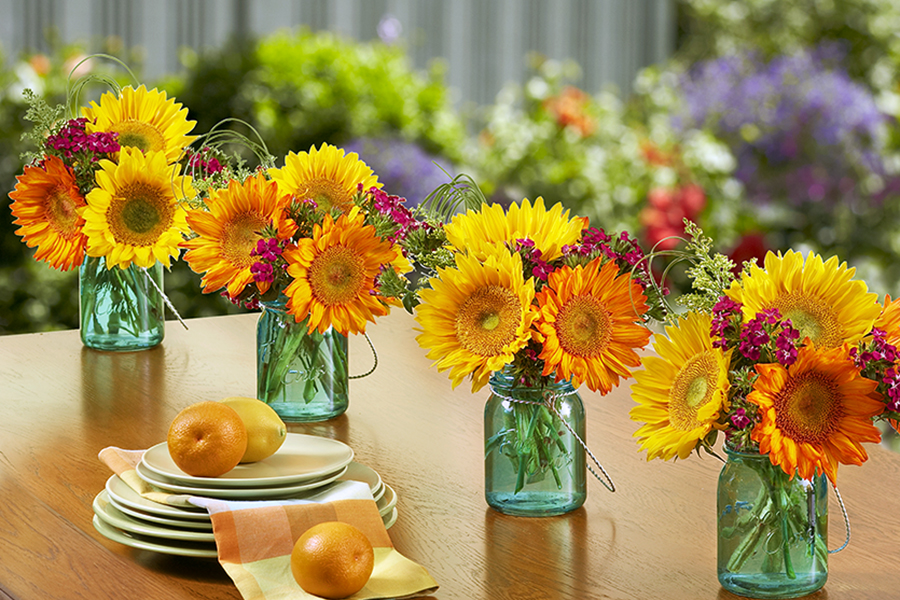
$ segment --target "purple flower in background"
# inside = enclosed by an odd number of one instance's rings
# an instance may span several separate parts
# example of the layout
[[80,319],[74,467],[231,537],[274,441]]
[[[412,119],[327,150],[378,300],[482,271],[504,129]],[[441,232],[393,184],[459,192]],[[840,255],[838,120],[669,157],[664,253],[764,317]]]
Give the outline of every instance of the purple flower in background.
[[880,152],[880,140],[887,117],[879,111],[871,92],[854,82],[838,64],[844,54],[839,46],[832,44],[763,62],[753,53],[731,56],[696,64],[683,78],[680,85],[685,101],[683,112],[675,117],[675,126],[681,129],[708,127],[731,146],[738,160],[736,175],[745,185],[750,197],[759,203],[786,201],[795,206],[818,202],[830,206],[840,202],[858,202],[864,198],[879,199],[862,190],[860,184],[872,175],[885,177],[885,169]]
[[[343,147],[347,153],[354,152],[367,164],[371,167],[387,192],[406,198],[409,207],[418,205],[437,187],[449,181],[453,175],[453,169],[446,159],[440,159],[429,154],[416,144],[392,138],[360,138],[349,143]],[[450,175],[445,174],[434,162],[439,163]]]

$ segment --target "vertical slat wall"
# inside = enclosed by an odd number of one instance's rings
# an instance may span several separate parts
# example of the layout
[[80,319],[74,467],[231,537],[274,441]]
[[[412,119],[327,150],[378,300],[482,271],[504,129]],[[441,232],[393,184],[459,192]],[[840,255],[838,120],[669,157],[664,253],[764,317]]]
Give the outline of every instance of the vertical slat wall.
[[448,63],[448,81],[463,102],[490,103],[505,81],[522,81],[527,73],[526,53],[534,50],[556,59],[572,58],[583,67],[582,87],[594,91],[611,82],[627,92],[635,73],[642,67],[665,59],[673,49],[675,33],[674,0],[0,0],[0,43],[7,65],[23,51],[48,51],[47,31],[55,30],[63,42],[84,41],[95,51],[104,37],[117,36],[126,47],[142,47],[144,56],[143,76],[146,80],[179,70],[179,49],[185,46],[201,49],[213,48],[225,42],[234,32],[261,35],[287,27],[305,26],[313,30],[329,30],[361,40],[376,39],[379,22],[390,14],[402,25],[401,39],[417,68],[423,68],[434,58],[443,57]]

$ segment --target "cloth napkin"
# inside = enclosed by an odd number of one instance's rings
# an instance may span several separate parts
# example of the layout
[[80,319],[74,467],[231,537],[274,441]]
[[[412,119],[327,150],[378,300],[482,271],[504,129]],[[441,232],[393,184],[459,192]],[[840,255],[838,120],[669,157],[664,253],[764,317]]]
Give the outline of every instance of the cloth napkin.
[[366,586],[349,598],[353,600],[368,600],[394,598],[411,598],[430,594],[438,590],[438,584],[423,567],[403,556],[395,550],[367,483],[344,481],[321,493],[303,500],[253,501],[229,501],[170,493],[157,489],[138,477],[135,469],[144,451],[111,447],[101,450],[99,459],[133,489],[147,499],[177,506],[201,506],[210,512],[219,560],[245,600],[279,600],[320,598],[304,591],[294,580],[290,566],[290,556],[295,542],[310,526],[327,521],[341,521],[353,525],[362,531],[373,545],[375,556],[374,570]]

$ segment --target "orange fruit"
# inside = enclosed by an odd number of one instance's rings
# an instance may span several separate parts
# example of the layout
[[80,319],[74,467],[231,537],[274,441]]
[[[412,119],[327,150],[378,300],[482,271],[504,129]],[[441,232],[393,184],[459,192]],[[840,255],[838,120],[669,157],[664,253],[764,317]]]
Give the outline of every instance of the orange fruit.
[[330,599],[344,598],[358,592],[368,581],[374,568],[374,553],[372,545],[364,534],[358,528],[346,523],[335,521],[321,523],[310,528],[295,543],[291,557],[291,568],[293,576],[302,589],[308,593]]
[[247,430],[239,414],[229,406],[216,402],[204,401],[189,406],[177,414],[170,426],[167,436],[167,443],[170,456],[177,466],[188,475],[199,477],[216,477],[229,471],[237,465],[246,451],[248,440]]
[[260,461],[272,455],[279,449],[286,439],[287,429],[284,423],[274,409],[266,403],[255,398],[243,397],[228,397],[220,402],[236,410],[247,428],[248,442],[246,451],[240,462],[247,463]]

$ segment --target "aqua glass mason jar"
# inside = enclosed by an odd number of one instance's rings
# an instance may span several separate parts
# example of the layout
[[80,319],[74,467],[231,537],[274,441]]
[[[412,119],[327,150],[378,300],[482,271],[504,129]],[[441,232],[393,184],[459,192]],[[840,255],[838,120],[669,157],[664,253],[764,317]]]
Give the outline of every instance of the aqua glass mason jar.
[[586,498],[586,456],[584,447],[566,426],[563,421],[585,442],[585,413],[582,399],[570,382],[548,383],[544,388],[528,387],[517,382],[508,370],[493,373],[490,379],[491,394],[487,401],[484,416],[485,456],[485,497],[488,505],[500,512],[511,515],[537,517],[564,514],[582,506]]
[[296,322],[294,316],[286,311],[286,298],[282,297],[275,301],[262,303],[263,310],[258,322],[257,333],[257,388],[258,398],[270,405],[284,422],[312,422],[328,420],[346,412],[349,403],[348,348],[348,338],[330,328],[323,333],[307,332],[307,321]]
[[727,460],[719,476],[717,498],[718,579],[725,589],[739,596],[769,599],[794,598],[809,594],[823,587],[828,573],[827,525],[828,515],[826,476],[818,475],[811,480],[805,480],[796,475],[791,479],[779,466],[772,465],[767,455],[737,452],[726,447]]
[[132,265],[124,269],[117,266],[108,269],[104,257],[85,257],[79,272],[80,321],[80,334],[83,344],[90,348],[107,351],[135,351],[149,349],[163,342],[165,326],[165,308],[162,294],[163,284],[163,265],[158,262],[146,269]]

